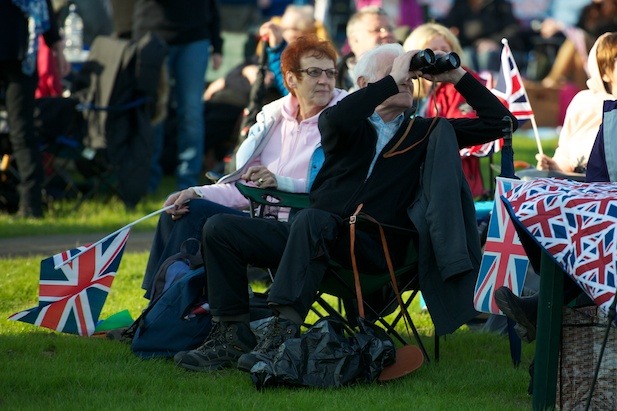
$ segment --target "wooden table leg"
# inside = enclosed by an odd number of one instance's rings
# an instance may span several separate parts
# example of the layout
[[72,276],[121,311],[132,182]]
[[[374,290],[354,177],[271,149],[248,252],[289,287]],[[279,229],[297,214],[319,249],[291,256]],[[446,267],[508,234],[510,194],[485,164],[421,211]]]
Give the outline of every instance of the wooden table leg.
[[555,407],[557,372],[561,333],[562,321],[563,293],[563,276],[566,275],[563,271],[543,249],[542,251],[540,281],[540,287],[534,370],[533,391],[533,410],[540,410],[551,409]]

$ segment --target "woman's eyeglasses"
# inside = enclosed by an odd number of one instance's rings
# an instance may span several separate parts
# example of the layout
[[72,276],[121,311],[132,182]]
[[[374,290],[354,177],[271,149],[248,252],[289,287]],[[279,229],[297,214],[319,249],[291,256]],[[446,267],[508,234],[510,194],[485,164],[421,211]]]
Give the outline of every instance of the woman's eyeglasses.
[[335,77],[339,71],[335,69],[323,69],[316,67],[310,67],[306,69],[300,69],[294,70],[298,72],[303,72],[307,74],[311,77],[317,78],[321,76],[322,72],[325,72],[328,79],[336,78]]

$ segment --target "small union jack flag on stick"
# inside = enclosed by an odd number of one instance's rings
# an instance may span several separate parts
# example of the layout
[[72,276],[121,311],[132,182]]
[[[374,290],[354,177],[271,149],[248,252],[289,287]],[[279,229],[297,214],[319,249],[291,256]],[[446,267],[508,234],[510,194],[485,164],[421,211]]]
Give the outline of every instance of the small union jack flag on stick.
[[[117,271],[130,230],[129,227],[114,236],[82,253],[86,247],[81,247],[60,253],[41,261],[39,292],[39,306],[12,315],[9,319],[21,321],[67,333],[90,336],[94,331],[99,316]],[[71,259],[78,254],[82,254],[77,258]],[[54,268],[59,265],[59,269]]]
[[539,153],[543,154],[536,122],[534,114],[520,73],[506,39],[502,39],[503,48],[501,55],[501,64],[500,71],[495,84],[492,90],[492,93],[506,102],[509,109],[518,120],[530,120],[534,131]]
[[84,336],[89,336],[94,333],[99,317],[113,281],[116,275],[131,228],[135,224],[163,211],[171,207],[169,206],[143,217],[88,246],[83,246],[56,254],[41,261],[39,289],[39,302],[38,306],[13,314],[8,320],[20,321],[48,328],[56,331]]

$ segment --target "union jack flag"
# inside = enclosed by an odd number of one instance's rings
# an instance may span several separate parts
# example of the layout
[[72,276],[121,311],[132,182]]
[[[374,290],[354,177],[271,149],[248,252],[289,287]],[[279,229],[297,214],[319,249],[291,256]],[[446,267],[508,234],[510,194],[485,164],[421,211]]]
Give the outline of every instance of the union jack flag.
[[617,186],[613,183],[582,183],[558,179],[538,179],[526,183],[505,194],[504,199],[513,212],[516,218],[542,248],[548,251],[553,258],[595,302],[606,314],[615,294],[617,267]]
[[534,116],[521,76],[506,39],[502,39],[503,47],[501,55],[501,65],[499,74],[496,83],[491,92],[506,102],[509,109],[512,113],[519,121],[533,118]]
[[130,230],[126,228],[82,253],[87,247],[83,246],[60,253],[41,261],[39,291],[39,305],[12,315],[9,320],[20,321],[66,333],[91,336],[94,332],[98,319],[119,266]]
[[521,180],[496,177],[496,183],[495,200],[488,228],[488,233],[474,294],[474,305],[477,311],[496,314],[502,314],[495,302],[493,294],[496,289],[502,286],[509,287],[517,296],[521,293],[526,275],[529,261],[505,207],[501,200],[500,196],[518,185],[522,184]]

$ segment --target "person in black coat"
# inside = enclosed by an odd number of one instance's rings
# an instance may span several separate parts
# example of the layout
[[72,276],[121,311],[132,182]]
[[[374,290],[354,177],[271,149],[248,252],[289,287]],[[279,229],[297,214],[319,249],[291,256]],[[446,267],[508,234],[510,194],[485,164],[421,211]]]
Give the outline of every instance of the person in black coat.
[[[26,0],[20,1],[0,0],[0,74],[0,86],[6,89],[6,99],[5,104],[8,115],[8,122],[12,151],[18,170],[20,179],[18,189],[20,198],[18,216],[38,218],[43,217],[42,196],[41,190],[44,178],[44,172],[40,151],[40,144],[34,130],[34,107],[38,76],[36,70],[36,56],[38,35],[42,35],[46,43],[51,49],[57,60],[59,73],[64,76],[71,70],[63,54],[64,42],[59,34],[57,23],[49,0]],[[29,26],[29,19],[36,23]]]
[[[210,306],[214,321],[219,323],[214,332],[202,346],[194,350],[177,354],[175,359],[178,364],[191,370],[208,371],[237,360],[238,368],[249,372],[260,356],[275,351],[282,342],[299,334],[299,328],[311,305],[331,259],[350,267],[350,229],[346,220],[362,205],[364,211],[382,223],[413,227],[406,213],[418,191],[422,167],[433,126],[443,121],[416,117],[410,109],[413,104],[413,78],[422,73],[410,70],[410,61],[418,50],[405,53],[399,43],[379,46],[363,55],[355,67],[359,89],[322,113],[319,122],[325,161],[310,191],[311,206],[298,212],[289,224],[269,219],[247,219],[241,216],[218,215],[209,219],[203,230],[202,250],[207,269]],[[451,82],[477,112],[479,118],[449,119],[444,126],[454,131],[458,145],[474,145],[492,141],[502,134],[503,116],[509,116],[516,125],[515,117],[482,85],[461,67],[438,75],[422,75],[429,80]],[[248,299],[246,273],[247,264],[263,267],[277,267],[267,304],[279,314],[267,327],[266,338],[250,352],[246,352],[251,333],[248,327]],[[355,241],[357,263],[361,271],[384,272],[388,269],[379,240],[360,232]],[[395,266],[403,262],[407,246],[389,242],[392,260]],[[449,324],[451,332],[455,325]]]

